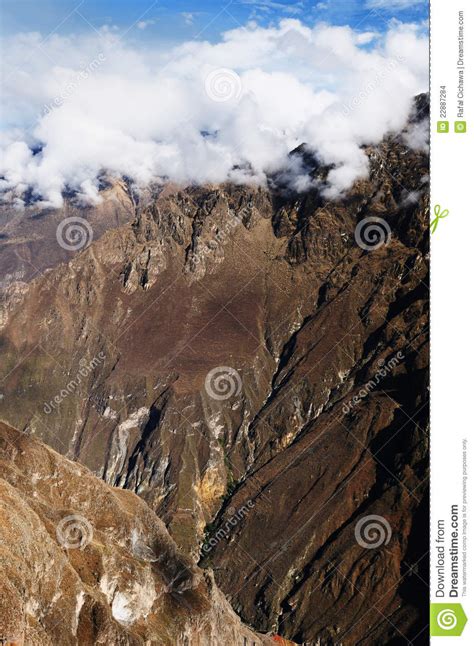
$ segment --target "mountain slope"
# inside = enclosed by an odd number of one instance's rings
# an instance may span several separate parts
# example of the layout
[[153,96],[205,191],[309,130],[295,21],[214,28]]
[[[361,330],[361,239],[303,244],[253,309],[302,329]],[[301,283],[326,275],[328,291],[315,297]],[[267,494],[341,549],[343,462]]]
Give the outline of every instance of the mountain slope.
[[0,638],[10,643],[34,645],[72,644],[122,644],[217,645],[223,643],[242,643],[246,639],[257,644],[270,643],[270,639],[256,635],[242,625],[214,584],[211,576],[204,573],[178,552],[163,524],[144,503],[131,492],[111,488],[82,467],[67,460],[42,444],[0,423],[1,556]]
[[[426,542],[417,528],[425,525],[427,477],[427,189],[428,157],[410,148],[403,133],[367,149],[371,173],[339,201],[326,201],[317,187],[302,196],[286,191],[276,179],[273,189],[228,185],[181,188],[169,185],[137,213],[134,224],[110,231],[68,263],[32,283],[24,294],[4,301],[1,343],[3,372],[2,418],[38,437],[69,457],[82,462],[109,483],[137,492],[163,519],[179,547],[215,570],[216,579],[242,617],[260,631],[274,630],[297,641],[351,644],[414,638],[427,624],[418,589],[423,589]],[[390,525],[390,541],[373,550],[362,547],[354,536],[359,521],[376,514]],[[359,246],[356,235],[357,223],[381,217],[390,230],[389,244]],[[322,183],[327,172],[310,156],[314,177]]]
[[[67,247],[59,245],[56,233],[59,224],[65,219],[78,222],[87,221],[91,227],[89,231],[84,230],[85,236],[89,236],[89,240],[84,239],[84,243],[95,241],[107,230],[124,224],[132,220],[134,215],[134,195],[125,181],[105,181],[100,194],[102,202],[97,205],[82,205],[72,196],[65,196],[64,205],[61,209],[46,208],[40,207],[33,199],[24,209],[19,209],[8,202],[0,201],[0,293],[16,282],[27,282],[38,277],[45,271],[69,259],[70,253]],[[65,238],[65,242],[74,245],[77,240]]]

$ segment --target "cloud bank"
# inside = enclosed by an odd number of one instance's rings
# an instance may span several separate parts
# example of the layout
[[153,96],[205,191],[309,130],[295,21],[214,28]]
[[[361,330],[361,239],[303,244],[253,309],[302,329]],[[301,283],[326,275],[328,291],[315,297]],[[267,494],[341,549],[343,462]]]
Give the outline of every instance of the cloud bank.
[[[167,50],[159,45],[145,48],[121,41],[109,28],[88,36],[52,36],[44,42],[38,33],[19,34],[4,40],[4,105],[1,137],[2,153],[0,188],[5,199],[14,199],[20,204],[26,190],[40,198],[45,206],[61,206],[65,189],[75,189],[88,202],[99,200],[99,178],[102,173],[129,177],[139,186],[156,180],[195,183],[230,181],[264,183],[269,173],[280,171],[289,164],[288,153],[304,141],[327,163],[335,165],[328,178],[327,194],[336,197],[367,171],[367,159],[360,146],[379,141],[387,132],[400,130],[407,120],[414,95],[428,88],[428,40],[418,26],[393,22],[384,35],[318,23],[311,29],[295,19],[286,19],[274,27],[263,28],[253,24],[224,33],[221,42],[191,41]],[[294,169],[294,184],[303,189],[310,180]]]

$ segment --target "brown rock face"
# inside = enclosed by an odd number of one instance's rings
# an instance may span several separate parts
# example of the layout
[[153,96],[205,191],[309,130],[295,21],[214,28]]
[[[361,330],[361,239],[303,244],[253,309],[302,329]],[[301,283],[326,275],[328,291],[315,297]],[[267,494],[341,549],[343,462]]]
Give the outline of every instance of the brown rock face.
[[[67,218],[79,218],[89,223],[90,230],[83,228],[84,237],[97,240],[106,230],[120,226],[132,220],[134,215],[134,195],[125,182],[121,181],[105,182],[100,194],[102,202],[96,206],[82,206],[71,196],[66,196],[62,209],[42,208],[32,201],[22,211],[6,203],[0,204],[0,294],[8,289],[13,283],[24,283],[40,276],[44,271],[70,259],[71,253],[66,246],[59,246],[56,234],[58,226]],[[66,243],[73,245],[79,239],[69,236],[65,230],[63,236]]]
[[224,643],[269,643],[269,638],[258,636],[243,626],[213,582],[212,576],[201,571],[177,550],[164,525],[143,501],[129,491],[114,489],[95,477],[85,468],[64,458],[42,444],[0,423],[0,504],[2,519],[0,527],[0,642],[33,646],[113,644],[128,645],[153,644],[215,646]]
[[[371,165],[369,178],[356,183],[348,195],[337,201],[325,201],[317,188],[301,196],[275,190],[234,186],[168,187],[137,214],[134,224],[109,231],[67,263],[30,284],[28,291],[4,302],[1,340],[3,393],[1,417],[84,464],[109,483],[138,493],[164,521],[179,547],[214,570],[219,585],[243,619],[261,632],[274,631],[296,642],[331,644],[426,642],[426,571],[427,405],[426,398],[427,332],[428,161],[424,154],[408,148],[402,135],[367,149]],[[376,247],[370,237],[362,248],[360,228],[367,218],[381,218],[387,243]],[[324,182],[325,169],[315,168],[315,177]]]

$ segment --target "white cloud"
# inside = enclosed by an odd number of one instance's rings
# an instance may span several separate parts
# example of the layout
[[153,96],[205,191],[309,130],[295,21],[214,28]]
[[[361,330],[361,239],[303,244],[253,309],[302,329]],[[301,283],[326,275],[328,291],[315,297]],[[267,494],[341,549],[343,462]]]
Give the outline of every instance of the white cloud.
[[411,8],[417,5],[421,5],[422,4],[428,7],[429,5],[429,0],[367,0],[366,5],[369,8],[378,8],[389,9],[393,10]]
[[[327,194],[336,196],[367,171],[367,160],[360,146],[378,141],[389,131],[398,131],[407,120],[413,96],[428,88],[428,42],[415,25],[393,24],[385,36],[358,33],[347,27],[333,27],[322,23],[310,28],[293,19],[284,20],[276,27],[263,28],[253,24],[224,33],[221,42],[189,41],[169,51],[156,46],[143,49],[122,42],[109,30],[103,28],[101,35],[62,37],[54,35],[42,45],[47,55],[33,55],[42,40],[40,34],[19,34],[2,43],[7,73],[3,84],[5,126],[0,137],[4,154],[0,167],[0,189],[15,198],[28,186],[48,204],[60,206],[65,186],[79,190],[85,199],[96,200],[99,174],[103,172],[129,176],[139,185],[161,177],[184,183],[235,181],[265,182],[267,174],[288,167],[288,153],[302,142],[308,143],[326,163],[334,163]],[[308,178],[298,177],[294,185],[308,185]]]
[[191,12],[182,12],[181,15],[187,25],[193,25],[196,14]]
[[242,4],[253,6],[257,9],[265,12],[276,11],[292,15],[297,15],[302,13],[304,9],[304,5],[303,2],[285,3],[276,2],[275,0],[241,0]]
[[143,30],[147,28],[148,26],[153,25],[157,22],[156,21],[155,19],[150,19],[148,20],[142,20],[138,22],[137,23],[136,25],[138,29]]

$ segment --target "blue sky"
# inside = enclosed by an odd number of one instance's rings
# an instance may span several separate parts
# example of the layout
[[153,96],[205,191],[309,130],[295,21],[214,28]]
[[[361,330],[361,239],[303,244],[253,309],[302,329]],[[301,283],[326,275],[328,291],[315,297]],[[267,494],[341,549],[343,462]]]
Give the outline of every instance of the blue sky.
[[77,0],[1,0],[1,30],[4,35],[24,31],[38,31],[45,35],[53,31],[60,34],[76,33],[107,25],[118,28],[122,32],[129,30],[126,36],[145,42],[149,39],[174,42],[196,38],[215,41],[222,32],[244,24],[250,20],[254,20],[263,25],[269,25],[283,18],[293,17],[309,24],[319,21],[325,21],[335,25],[349,25],[356,29],[385,31],[388,21],[395,18],[404,22],[419,22],[428,18],[428,0],[298,0],[291,2],[282,2],[275,0],[160,0]]

